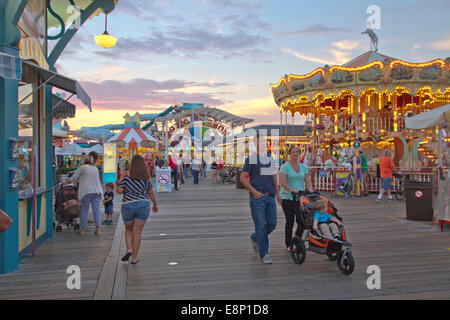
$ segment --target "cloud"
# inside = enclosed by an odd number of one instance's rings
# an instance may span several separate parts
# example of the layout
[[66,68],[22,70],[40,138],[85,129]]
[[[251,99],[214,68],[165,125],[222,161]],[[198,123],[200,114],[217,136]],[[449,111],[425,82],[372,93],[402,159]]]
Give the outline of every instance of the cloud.
[[[219,106],[225,102],[217,96],[231,94],[226,92],[214,93],[199,92],[200,88],[213,89],[230,86],[232,84],[221,82],[216,83],[206,82],[199,83],[173,79],[164,81],[159,81],[148,79],[137,78],[129,81],[107,80],[99,82],[87,81],[80,81],[83,88],[91,95],[92,101],[92,105],[94,109],[137,109],[148,106],[157,106],[176,104],[187,101],[194,101],[208,105]],[[197,87],[197,91],[192,89]]]
[[293,55],[300,59],[313,62],[319,63],[324,65],[328,64],[329,65],[333,65],[340,64],[336,61],[330,60],[318,58],[319,57],[314,57],[308,56],[291,49],[286,48],[282,48],[282,51],[289,54]]
[[448,51],[450,51],[450,37],[449,39],[445,39],[440,41],[436,41],[431,43],[431,47],[437,50]]
[[291,49],[287,48],[283,48],[282,51],[289,54],[293,55],[300,59],[313,62],[319,63],[325,65],[342,65],[351,60],[352,55],[352,51],[360,47],[361,47],[361,42],[352,40],[340,40],[342,41],[334,42],[331,45],[336,48],[330,48],[329,51],[333,58],[323,58],[316,56],[309,56]]
[[119,38],[116,46],[112,50],[104,51],[95,51],[99,55],[111,58],[126,57],[130,59],[145,60],[149,56],[155,55],[174,56],[186,58],[213,58],[230,59],[235,57],[248,56],[256,60],[266,59],[270,56],[270,52],[260,49],[272,42],[267,38],[262,36],[249,33],[244,30],[235,30],[229,33],[214,32],[210,30],[192,27],[184,28],[176,27],[166,32],[155,32],[150,36],[141,39],[129,38]]
[[263,5],[261,0],[246,1],[238,0],[208,0],[206,1],[202,1],[202,2],[214,5],[222,9],[238,9],[241,11],[249,12],[253,12],[259,10],[263,8]]
[[354,33],[354,30],[349,29],[340,27],[335,27],[327,26],[320,24],[316,24],[308,27],[304,29],[300,29],[296,31],[284,31],[278,32],[276,33],[282,36],[293,35],[298,35],[307,37],[311,37],[321,35],[339,34],[346,33]]
[[340,41],[332,43],[332,47],[333,46],[341,50],[350,51],[355,49],[359,47],[361,47],[361,41],[349,40],[344,40]]
[[249,118],[254,120],[254,122],[246,126],[250,126],[260,124],[270,124],[279,123],[279,108],[274,101],[273,96],[267,96],[263,97],[259,97],[250,99],[239,100],[224,104],[221,108],[222,109],[231,113],[242,117]]

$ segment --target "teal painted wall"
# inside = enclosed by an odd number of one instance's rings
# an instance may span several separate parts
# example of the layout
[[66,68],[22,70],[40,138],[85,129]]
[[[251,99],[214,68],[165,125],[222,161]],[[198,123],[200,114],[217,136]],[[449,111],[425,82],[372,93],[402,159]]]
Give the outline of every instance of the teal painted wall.
[[[19,261],[18,248],[19,226],[18,215],[18,189],[12,190],[8,188],[8,168],[13,167],[18,168],[18,161],[9,159],[8,151],[9,147],[9,138],[18,138],[18,82],[15,80],[9,80],[0,78],[0,191],[0,208],[6,212],[14,221],[8,230],[0,235],[0,274],[17,270]],[[4,44],[0,44],[0,52],[18,56],[19,51]],[[0,23],[2,23],[2,16],[0,12]],[[0,30],[0,33],[5,31]]]

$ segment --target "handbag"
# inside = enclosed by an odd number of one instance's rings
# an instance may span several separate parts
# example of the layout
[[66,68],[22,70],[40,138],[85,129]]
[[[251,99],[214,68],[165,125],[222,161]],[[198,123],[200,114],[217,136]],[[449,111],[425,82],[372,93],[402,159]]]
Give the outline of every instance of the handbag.
[[5,231],[9,228],[13,221],[12,220],[5,212],[0,209],[0,233],[4,232]]

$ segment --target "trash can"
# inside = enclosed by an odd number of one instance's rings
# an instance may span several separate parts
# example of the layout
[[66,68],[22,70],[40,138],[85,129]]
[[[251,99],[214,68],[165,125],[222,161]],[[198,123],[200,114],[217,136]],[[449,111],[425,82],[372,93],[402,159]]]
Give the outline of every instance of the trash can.
[[240,175],[242,171],[242,169],[238,168],[236,174],[236,188],[239,189],[245,189],[245,188],[241,182],[240,179]]
[[424,182],[406,181],[405,185],[406,199],[406,216],[407,220],[432,221],[434,216],[434,203],[433,182]]

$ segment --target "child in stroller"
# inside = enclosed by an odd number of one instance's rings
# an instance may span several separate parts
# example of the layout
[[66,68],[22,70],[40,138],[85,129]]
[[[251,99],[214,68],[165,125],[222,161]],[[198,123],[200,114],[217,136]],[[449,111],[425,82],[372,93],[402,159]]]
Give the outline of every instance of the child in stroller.
[[62,232],[62,226],[65,222],[67,226],[72,225],[74,230],[78,230],[80,226],[78,219],[80,212],[80,203],[78,199],[78,186],[73,184],[58,184],[56,188],[55,199],[55,213],[57,225],[54,224],[55,230],[57,232]]
[[313,230],[317,232],[319,229],[325,236],[329,237],[333,237],[339,240],[340,236],[340,232],[338,226],[341,227],[343,226],[342,222],[338,219],[327,213],[327,202],[324,200],[317,200],[315,203],[315,207],[316,211],[313,218],[314,222],[313,223]]
[[[348,275],[352,273],[354,269],[354,261],[351,250],[351,245],[348,241],[346,233],[342,223],[343,219],[337,214],[337,209],[332,202],[317,192],[311,193],[305,191],[293,193],[293,199],[299,204],[299,223],[301,223],[301,236],[296,236],[292,239],[290,253],[292,258],[296,264],[302,264],[306,257],[306,250],[311,251],[317,254],[328,256],[329,260],[336,261],[339,269],[342,273]],[[335,222],[338,221],[340,225],[339,229],[334,230],[335,236],[329,236],[322,233],[320,228],[315,228],[315,220],[316,207],[332,217],[330,220]]]

